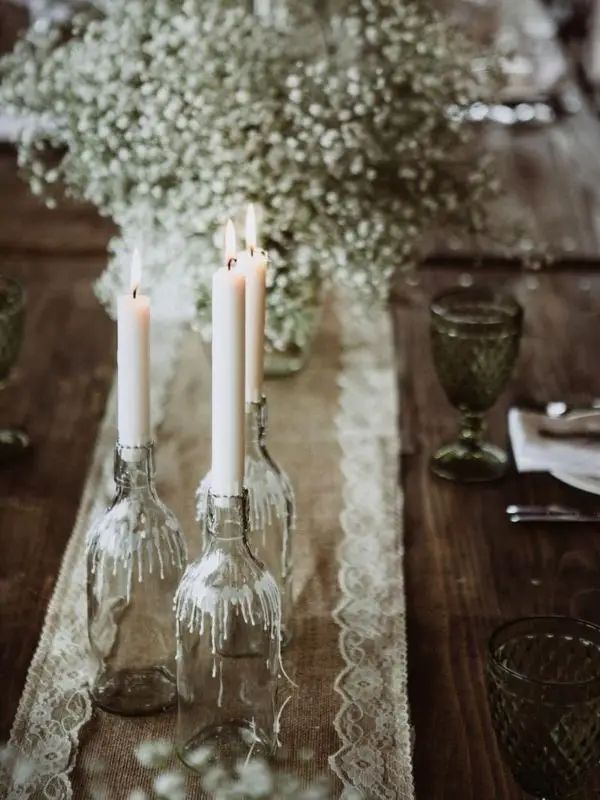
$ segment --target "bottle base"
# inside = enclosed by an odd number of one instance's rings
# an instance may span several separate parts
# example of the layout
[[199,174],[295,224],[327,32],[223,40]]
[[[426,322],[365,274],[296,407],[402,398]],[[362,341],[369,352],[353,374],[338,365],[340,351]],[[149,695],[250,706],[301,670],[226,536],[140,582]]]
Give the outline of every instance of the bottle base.
[[110,713],[127,716],[147,715],[164,711],[176,704],[176,687],[175,678],[164,668],[156,667],[141,671],[124,670],[97,677],[91,691],[92,698],[96,706]]
[[194,771],[199,771],[198,764],[199,759],[205,766],[205,759],[200,756],[210,747],[212,759],[221,766],[228,767],[233,767],[241,760],[258,757],[267,758],[273,754],[273,737],[268,737],[261,731],[253,730],[247,720],[235,720],[220,726],[212,726],[198,731],[182,745],[177,745],[177,753],[181,761],[190,769]]

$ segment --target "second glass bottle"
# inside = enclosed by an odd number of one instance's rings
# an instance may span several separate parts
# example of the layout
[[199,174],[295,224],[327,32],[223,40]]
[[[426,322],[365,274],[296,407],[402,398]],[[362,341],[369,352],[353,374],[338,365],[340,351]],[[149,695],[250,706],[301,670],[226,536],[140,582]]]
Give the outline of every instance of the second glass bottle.
[[178,711],[177,752],[186,765],[194,770],[196,757],[208,746],[220,765],[232,766],[241,758],[270,754],[275,744],[275,708],[277,681],[280,664],[281,611],[279,590],[273,577],[254,557],[247,546],[248,496],[216,496],[209,492],[207,498],[207,542],[202,557],[187,568],[176,596],[177,654],[179,707]]
[[[245,435],[246,449],[244,483],[249,497],[248,526],[248,540],[251,551],[267,568],[276,579],[281,594],[282,614],[282,646],[287,645],[292,637],[292,545],[296,516],[294,492],[288,477],[270,454],[267,445],[267,402],[265,396],[258,402],[245,402]],[[210,484],[210,471],[197,489],[197,517],[207,538],[207,501]]]

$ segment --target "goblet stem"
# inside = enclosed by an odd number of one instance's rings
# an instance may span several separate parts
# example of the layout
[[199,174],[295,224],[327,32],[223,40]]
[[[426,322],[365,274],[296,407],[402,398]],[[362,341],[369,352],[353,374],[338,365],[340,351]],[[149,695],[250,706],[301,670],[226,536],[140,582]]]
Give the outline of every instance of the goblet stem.
[[485,426],[484,418],[482,414],[469,412],[463,412],[460,427],[459,440],[463,446],[472,451],[480,450]]
[[485,426],[483,414],[463,411],[459,434],[456,441],[439,449],[433,457],[431,465],[434,472],[439,476],[447,479],[468,482],[474,482],[496,480],[504,475],[508,463],[506,455],[501,449],[484,441],[483,436]]

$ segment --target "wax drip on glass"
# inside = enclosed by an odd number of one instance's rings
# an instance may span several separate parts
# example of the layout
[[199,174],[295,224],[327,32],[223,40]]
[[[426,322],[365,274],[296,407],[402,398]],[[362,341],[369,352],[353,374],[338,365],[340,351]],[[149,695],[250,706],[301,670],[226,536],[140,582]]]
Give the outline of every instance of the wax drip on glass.
[[[203,558],[187,570],[179,588],[176,606],[177,623],[190,633],[199,636],[209,635],[211,652],[214,657],[227,646],[231,617],[240,617],[245,625],[261,627],[277,644],[280,635],[281,615],[281,601],[277,585],[270,573],[266,571],[247,553],[241,551],[247,549],[240,539],[240,564],[232,557],[227,565],[229,586],[210,586],[206,580],[214,574],[214,570],[223,567],[226,560],[221,552],[206,552]],[[280,655],[278,647],[276,653],[277,663],[273,666],[280,667]]]
[[230,763],[251,753],[266,755],[277,745],[282,709],[276,714],[277,681],[279,676],[287,677],[281,660],[281,598],[275,579],[251,554],[246,540],[248,499],[246,491],[241,497],[220,497],[208,494],[208,544],[201,559],[188,567],[178,590],[175,603],[179,699],[177,746],[181,759],[193,768],[194,754],[199,748],[210,746],[218,752],[220,762]]
[[145,576],[157,575],[163,581],[168,572],[173,569],[181,573],[186,565],[185,549],[182,545],[179,523],[171,511],[159,501],[154,509],[132,498],[127,502],[113,502],[111,509],[100,517],[89,533],[87,549],[91,573],[95,578],[94,582],[98,602],[102,602],[109,589],[109,576],[122,576],[126,602],[130,603],[134,581],[141,583]]
[[141,275],[141,256],[135,251],[132,260],[129,293],[120,297],[118,304],[118,406],[119,440],[116,446],[114,468],[115,492],[109,508],[89,529],[86,542],[88,617],[88,634],[97,669],[91,692],[95,703],[106,710],[127,715],[155,712],[169,706],[175,701],[175,639],[173,627],[172,605],[176,589],[187,561],[185,542],[176,517],[158,497],[154,484],[154,445],[150,439],[149,390],[149,342],[150,310],[149,299],[139,294]]

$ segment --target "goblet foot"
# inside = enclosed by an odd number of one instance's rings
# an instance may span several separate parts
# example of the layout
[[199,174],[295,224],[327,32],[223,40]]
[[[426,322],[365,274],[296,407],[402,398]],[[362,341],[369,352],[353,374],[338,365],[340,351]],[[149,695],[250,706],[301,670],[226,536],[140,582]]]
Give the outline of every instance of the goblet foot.
[[509,463],[507,454],[500,448],[488,443],[482,443],[475,445],[471,443],[467,444],[457,441],[442,447],[435,453],[431,460],[431,469],[437,475],[445,479],[460,482],[484,482],[498,480],[505,475]]
[[24,430],[18,429],[0,429],[0,463],[11,461],[23,454],[30,448],[31,444],[29,436]]
[[166,670],[160,667],[143,670],[123,670],[97,679],[92,689],[92,698],[97,706],[111,713],[127,716],[143,715],[156,713],[166,710],[175,704],[176,698],[176,686],[174,677]]

